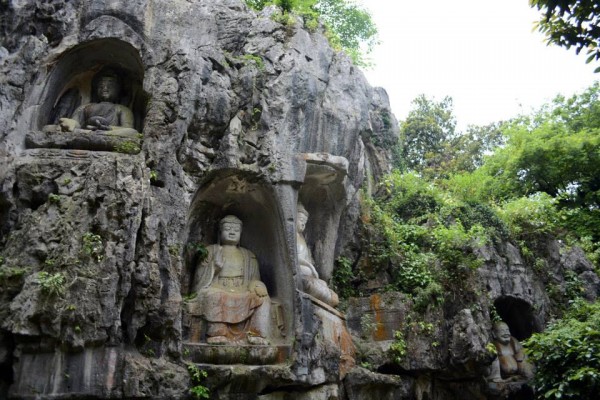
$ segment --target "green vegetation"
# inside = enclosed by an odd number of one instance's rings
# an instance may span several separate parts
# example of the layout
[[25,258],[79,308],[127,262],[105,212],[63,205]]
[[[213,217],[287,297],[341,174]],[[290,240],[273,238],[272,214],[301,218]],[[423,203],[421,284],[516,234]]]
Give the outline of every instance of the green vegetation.
[[39,272],[37,275],[37,281],[41,288],[42,293],[51,296],[58,296],[64,294],[65,276],[61,273],[50,274],[46,272]]
[[51,193],[48,197],[49,202],[53,204],[59,204],[60,202],[60,195],[55,194]]
[[[518,244],[526,264],[544,283],[552,304],[554,317],[565,316],[555,322],[543,333],[534,335],[529,341],[531,356],[538,369],[536,379],[541,398],[591,398],[600,390],[600,301],[590,305],[581,300],[586,285],[575,271],[567,271],[561,284],[552,279],[545,253],[549,239],[560,239],[567,246],[580,246],[600,273],[600,176],[597,172],[600,156],[600,87],[597,82],[582,93],[567,98],[560,96],[534,113],[483,127],[469,126],[465,132],[457,132],[450,97],[437,102],[420,95],[413,104],[415,108],[400,125],[400,142],[396,153],[395,170],[383,179],[372,198],[363,194],[364,253],[359,263],[341,259],[334,274],[334,282],[341,287],[350,282],[353,289],[360,286],[355,280],[372,279],[384,270],[390,279],[389,288],[412,296],[415,313],[423,313],[430,305],[448,301],[473,304],[479,294],[473,293],[473,271],[481,265],[477,249],[487,244],[507,241]],[[399,363],[407,352],[403,335],[397,332],[390,354]],[[408,326],[426,335],[432,329],[423,323]],[[492,321],[501,318],[493,307],[489,312]],[[494,345],[487,345],[488,352],[495,353]],[[342,297],[353,295],[338,289]]]
[[0,286],[5,290],[11,286],[17,285],[21,285],[25,276],[30,269],[29,267],[9,266],[5,264],[6,260],[3,256],[0,256]]
[[543,333],[534,334],[526,343],[529,356],[536,366],[535,384],[540,398],[551,399],[593,399],[600,391],[600,301],[592,304],[579,300],[574,302],[564,318],[551,324]]
[[488,342],[485,347],[487,352],[491,355],[497,355],[497,349],[494,343]]
[[15,280],[20,281],[29,270],[29,268],[21,267],[16,267],[0,266],[0,285],[6,286],[14,282]]
[[[593,0],[530,0],[530,5],[543,12],[541,19],[538,24],[539,31],[545,34],[549,44],[555,44],[568,48],[574,47],[578,55],[584,48],[588,56],[586,63],[600,60],[600,31],[598,27],[600,23],[600,2]],[[594,72],[600,72],[599,66]]]
[[102,261],[104,257],[103,251],[104,251],[102,239],[99,235],[87,232],[82,236],[82,250],[85,254],[90,256],[98,262]]
[[303,18],[305,27],[310,31],[315,31],[321,22],[325,29],[325,34],[333,48],[337,50],[342,50],[348,54],[356,65],[365,66],[369,64],[365,55],[369,53],[377,43],[377,29],[373,22],[369,13],[351,1],[345,0],[245,0],[252,9],[260,10],[269,5],[274,4],[281,8],[282,13],[274,19],[285,25],[290,25],[294,23],[294,18],[289,14],[294,14]]
[[[568,98],[559,96],[536,112],[505,122],[482,127],[469,126],[464,133],[456,132],[450,98],[438,103],[421,95],[414,103],[415,108],[401,125],[400,157],[395,166],[405,174],[413,173],[423,187],[420,194],[411,202],[404,205],[407,209],[432,212],[440,209],[440,199],[454,204],[463,203],[459,208],[463,215],[452,217],[464,224],[470,219],[488,221],[483,227],[488,236],[509,238],[519,243],[526,254],[530,254],[536,243],[546,235],[555,235],[574,245],[581,245],[593,261],[598,261],[600,253],[600,176],[596,172],[600,159],[600,85],[596,83],[582,93]],[[407,216],[400,215],[405,221]]]
[[413,172],[403,173],[396,171],[384,178],[375,199],[365,199],[365,206],[368,210],[368,217],[363,219],[368,232],[366,247],[371,269],[387,271],[392,280],[390,289],[399,290],[414,297],[417,308],[423,309],[430,305],[440,304],[443,300],[442,292],[459,292],[468,287],[474,269],[482,264],[473,251],[507,230],[501,220],[493,215],[493,211],[479,204],[472,204],[459,199]]
[[407,353],[407,344],[401,331],[394,331],[394,340],[390,347],[389,351],[392,358],[397,364],[400,364],[403,360]]
[[354,278],[354,273],[352,269],[352,263],[350,259],[342,256],[337,259],[335,265],[332,278],[332,285],[334,289],[342,299],[345,299],[357,295],[358,293],[352,282]]
[[210,398],[209,392],[210,393],[209,389],[200,383],[207,377],[207,372],[199,369],[196,365],[192,363],[188,363],[187,368],[190,375],[191,382],[193,386],[189,389],[194,398],[198,399],[205,398]]
[[197,296],[197,292],[193,292],[189,294],[183,296],[183,301],[186,301],[184,302],[190,301],[196,298]]
[[200,243],[190,243],[186,246],[193,251],[198,258],[198,262],[199,262],[205,259],[208,255],[208,250],[204,244]]
[[115,147],[115,151],[120,153],[129,154],[135,154],[139,153],[141,149],[140,148],[136,142],[129,140],[127,140],[120,143],[116,146]]
[[258,107],[254,107],[252,110],[251,119],[252,123],[251,124],[251,128],[252,130],[256,130],[258,129],[262,114],[262,109]]
[[414,108],[400,125],[401,134],[394,171],[382,179],[373,197],[362,194],[363,252],[358,262],[342,257],[337,260],[332,283],[342,299],[361,294],[367,281],[379,279],[383,274],[389,281],[385,289],[399,291],[412,297],[416,313],[450,299],[468,306],[478,295],[472,291],[476,269],[482,265],[478,250],[486,245],[506,241],[518,245],[526,263],[546,285],[546,289],[553,302],[553,314],[559,317],[569,303],[583,294],[585,287],[575,272],[566,273],[564,285],[553,281],[544,252],[550,238],[561,239],[567,246],[580,246],[600,272],[600,176],[597,171],[600,160],[600,86],[597,82],[582,93],[568,98],[560,96],[534,113],[483,127],[469,126],[465,132],[457,132],[450,97],[438,102],[421,95],[413,102]]
[[427,163],[429,158],[441,153],[445,142],[454,136],[456,121],[452,113],[452,100],[449,96],[438,102],[428,99],[425,95],[421,95],[412,101],[413,107],[406,120],[401,122],[401,148],[399,161],[401,170],[413,170]]
[[181,245],[178,243],[171,245],[168,248],[169,254],[175,257],[179,255],[181,251]]
[[241,57],[245,62],[247,62],[254,63],[257,67],[259,70],[263,71],[265,67],[264,62],[261,56],[257,55],[250,54],[246,54]]

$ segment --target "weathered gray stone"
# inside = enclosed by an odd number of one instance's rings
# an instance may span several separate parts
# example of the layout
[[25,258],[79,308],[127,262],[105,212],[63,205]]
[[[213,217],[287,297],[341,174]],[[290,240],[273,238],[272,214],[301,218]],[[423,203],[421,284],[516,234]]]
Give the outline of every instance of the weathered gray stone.
[[371,398],[373,399],[392,400],[411,399],[415,398],[414,393],[415,382],[414,378],[380,374],[369,371],[363,368],[357,367],[350,372],[346,377],[344,381],[344,389],[349,400],[355,400]]
[[[268,16],[279,11],[272,7],[257,16],[240,1],[175,3],[138,1],[119,3],[92,0],[43,3],[28,1],[7,4],[0,32],[2,47],[0,98],[0,155],[1,253],[10,272],[8,290],[1,294],[5,353],[49,352],[60,346],[75,355],[122,345],[138,350],[144,357],[132,359],[129,353],[118,352],[129,378],[116,382],[112,392],[131,397],[176,396],[183,381],[158,390],[159,374],[148,372],[162,362],[177,361],[182,353],[182,296],[189,293],[194,253],[188,245],[209,242],[214,237],[212,216],[235,208],[252,226],[247,244],[258,257],[265,283],[284,309],[287,347],[295,342],[294,353],[285,352],[298,375],[285,379],[269,378],[271,387],[302,384],[328,387],[339,382],[341,368],[338,325],[327,322],[337,314],[302,307],[295,280],[295,207],[302,182],[308,197],[320,183],[321,171],[332,167],[338,174],[329,191],[331,201],[318,216],[328,223],[311,237],[315,257],[322,267],[323,279],[331,277],[339,225],[345,220],[344,210],[362,184],[367,161],[377,177],[389,170],[390,152],[379,142],[396,140],[397,126],[384,93],[370,88],[361,72],[344,56],[334,52],[320,33],[305,32],[299,19],[294,26],[282,26]],[[105,139],[40,133],[43,127],[67,115],[60,100],[73,86],[86,95],[86,83],[95,71],[114,62],[129,78],[128,102],[144,140],[134,139],[139,155],[105,153],[119,147],[112,137]],[[11,393],[14,397],[27,396],[24,373],[19,373]],[[81,384],[81,396],[108,396],[98,386]],[[41,393],[67,396],[68,390],[56,383],[60,389],[38,388]],[[250,192],[226,191],[239,184],[248,186]],[[29,361],[24,358],[13,360],[25,372]],[[322,153],[318,158],[302,159],[300,153]],[[223,387],[220,396],[235,389]]]
[[[373,89],[346,56],[331,49],[322,33],[304,30],[300,18],[285,26],[270,17],[281,12],[272,5],[258,14],[248,9],[241,0],[193,1],[22,0],[1,5],[0,40],[0,243],[2,286],[0,293],[0,397],[27,398],[184,398],[191,384],[184,363],[189,357],[200,364],[217,356],[188,349],[189,322],[182,311],[191,294],[193,270],[198,261],[197,245],[216,243],[216,220],[231,212],[243,218],[248,231],[241,244],[257,255],[262,281],[285,315],[276,357],[245,356],[254,363],[266,360],[270,365],[201,365],[208,373],[205,383],[214,399],[395,398],[463,399],[494,395],[484,382],[492,305],[507,317],[515,338],[541,329],[554,307],[545,289],[551,284],[566,292],[568,278],[579,277],[590,300],[599,296],[600,282],[579,250],[566,251],[558,242],[549,241],[543,259],[546,275],[541,277],[512,243],[496,243],[476,251],[485,264],[473,273],[463,293],[456,293],[443,304],[427,304],[418,313],[410,297],[393,293],[372,295],[390,285],[389,271],[377,271],[362,288],[368,297],[349,301],[348,322],[358,347],[357,361],[378,372],[352,367],[353,344],[346,335],[344,315],[302,292],[296,252],[296,205],[300,199],[312,215],[305,234],[321,279],[330,283],[336,257],[343,254],[357,260],[362,251],[359,234],[361,189],[373,194],[377,180],[391,168],[391,151],[399,130],[384,89]],[[40,131],[61,116],[62,98],[73,87],[89,95],[87,84],[96,71],[115,62],[127,78],[129,98],[124,100],[135,116],[134,128],[143,135],[138,155],[112,152],[119,143],[71,143],[76,137],[46,138]],[[389,353],[396,331],[402,331],[408,354],[397,364]]]

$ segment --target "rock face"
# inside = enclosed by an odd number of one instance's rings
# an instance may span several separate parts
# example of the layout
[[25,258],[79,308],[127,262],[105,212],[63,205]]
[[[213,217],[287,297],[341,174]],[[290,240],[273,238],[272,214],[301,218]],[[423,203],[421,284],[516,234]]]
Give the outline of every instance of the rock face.
[[[307,239],[322,280],[331,278],[339,227],[369,173],[374,180],[389,170],[390,151],[383,145],[396,142],[397,126],[384,91],[372,88],[345,55],[334,52],[320,33],[304,30],[301,19],[284,26],[270,17],[280,11],[272,7],[258,16],[238,0],[181,2],[159,1],[108,2],[94,1],[13,2],[2,5],[0,61],[0,233],[1,313],[0,360],[2,397],[27,398],[36,396],[71,397],[179,398],[187,396],[195,381],[190,381],[184,363],[189,361],[222,364],[241,364],[232,375],[227,365],[209,365],[207,383],[219,399],[233,394],[239,398],[274,398],[294,386],[303,398],[332,398],[339,395],[339,381],[353,366],[354,347],[345,326],[344,315],[302,292],[302,281],[297,277],[295,216],[297,200],[302,199],[316,222],[307,226]],[[186,311],[204,246],[216,242],[215,220],[232,213],[245,222],[241,245],[255,253],[263,281],[277,311],[272,315],[282,337],[263,349],[251,346],[244,350],[213,348],[189,343],[198,328]],[[111,133],[110,129],[61,132],[60,118],[69,118],[77,107],[96,102],[96,74],[105,67],[119,72],[123,88],[113,101],[131,112],[133,134]],[[260,370],[247,364],[268,363]]]
[[[569,298],[569,290],[576,290],[587,299],[595,300],[600,293],[593,267],[579,248],[568,249],[558,241],[549,238],[536,249],[540,257],[534,262],[545,265],[536,267],[522,255],[519,249],[509,242],[499,242],[477,249],[477,255],[484,264],[464,277],[458,292],[445,294],[443,305],[431,300],[424,308],[408,295],[391,291],[384,292],[385,280],[374,280],[364,290],[373,292],[369,296],[350,299],[347,312],[348,326],[357,343],[357,363],[376,373],[395,376],[395,383],[390,386],[389,380],[379,385],[373,385],[380,377],[374,377],[365,382],[365,371],[346,379],[345,384],[349,391],[370,390],[382,397],[398,391],[401,387],[409,393],[391,398],[468,399],[534,399],[534,392],[525,375],[499,381],[494,379],[493,368],[497,360],[492,329],[494,312],[509,325],[511,334],[518,340],[525,340],[534,333],[541,332],[551,317],[556,315],[561,300]],[[402,355],[396,350],[399,343],[403,343],[404,351]],[[379,394],[385,386],[385,394]]]
[[[333,51],[322,34],[304,29],[300,19],[286,25],[276,22],[278,10],[271,6],[258,15],[238,0],[152,1],[59,0],[50,2],[27,0],[0,4],[0,311],[0,398],[187,398],[195,385],[206,385],[215,399],[422,399],[489,398],[513,391],[487,387],[484,378],[493,358],[486,349],[491,329],[489,310],[493,303],[519,340],[542,328],[552,306],[544,288],[550,279],[558,290],[566,290],[568,279],[582,279],[589,299],[599,296],[600,280],[578,250],[560,254],[558,243],[549,241],[546,260],[553,275],[542,280],[525,267],[519,251],[507,242],[479,250],[485,263],[473,281],[473,293],[468,302],[450,302],[442,308],[429,307],[420,320],[409,321],[414,309],[411,300],[397,292],[350,300],[346,315],[306,293],[298,267],[296,239],[297,202],[301,200],[310,215],[304,234],[320,279],[330,282],[335,259],[355,236],[360,206],[358,193],[390,170],[391,147],[397,140],[398,127],[384,90],[372,88],[345,55]],[[271,304],[271,324],[277,331],[266,344],[208,346],[197,315],[188,311],[197,294],[192,287],[208,245],[218,243],[217,220],[232,213],[245,224],[240,245],[255,254]],[[119,72],[123,86],[118,102],[132,111],[134,133],[116,134],[109,129],[68,132],[47,131],[80,106],[95,103],[95,75],[106,66]],[[399,363],[393,360],[394,331],[404,331],[408,353]],[[194,377],[195,364],[208,373],[207,378]]]

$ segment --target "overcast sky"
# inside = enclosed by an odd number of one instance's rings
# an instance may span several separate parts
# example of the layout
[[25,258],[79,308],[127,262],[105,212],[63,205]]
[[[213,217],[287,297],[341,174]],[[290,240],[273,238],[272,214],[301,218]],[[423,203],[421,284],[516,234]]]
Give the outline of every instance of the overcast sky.
[[365,73],[371,85],[385,88],[389,96],[392,109],[398,119],[404,119],[411,107],[410,102],[421,93],[440,100],[447,95],[453,97],[455,114],[461,130],[469,124],[484,124],[509,118],[538,107],[560,94],[571,95],[584,89],[600,78],[600,74],[592,73],[597,64],[586,64],[584,55],[575,56],[575,51],[545,44],[544,37],[532,27],[539,13],[529,7],[527,0],[462,0],[454,1],[442,0],[414,1],[398,0],[362,0],[362,4],[370,11],[379,31],[381,43],[371,55],[376,66]]

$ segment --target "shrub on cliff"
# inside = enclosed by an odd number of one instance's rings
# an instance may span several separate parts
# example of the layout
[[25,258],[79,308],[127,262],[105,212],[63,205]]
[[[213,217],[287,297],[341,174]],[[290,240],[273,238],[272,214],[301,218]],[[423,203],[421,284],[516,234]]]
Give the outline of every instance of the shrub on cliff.
[[325,27],[326,35],[332,47],[336,50],[343,50],[357,66],[365,66],[369,64],[365,57],[377,43],[377,29],[368,11],[350,1],[344,0],[245,0],[250,7],[257,10],[262,10],[265,6],[274,4],[281,8],[284,14],[294,13],[304,18],[307,29],[312,30],[318,26],[319,19]]
[[362,218],[367,231],[366,246],[369,269],[376,271],[386,271],[391,280],[391,288],[414,296],[417,303],[424,306],[442,301],[442,293],[464,293],[472,273],[481,263],[473,250],[488,242],[499,231],[505,231],[501,221],[493,215],[493,211],[482,204],[467,203],[458,199],[446,190],[412,172],[404,174],[395,171],[384,178],[374,199],[367,198],[363,204],[368,210],[368,218]]
[[564,318],[553,323],[542,333],[534,334],[526,343],[527,350],[531,360],[536,364],[536,370],[535,381],[539,399],[591,399],[596,397],[600,391],[600,302],[588,303],[581,299],[574,302]]

